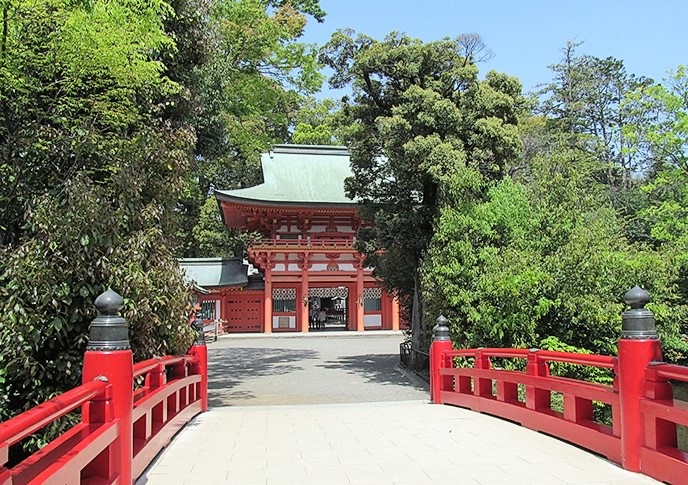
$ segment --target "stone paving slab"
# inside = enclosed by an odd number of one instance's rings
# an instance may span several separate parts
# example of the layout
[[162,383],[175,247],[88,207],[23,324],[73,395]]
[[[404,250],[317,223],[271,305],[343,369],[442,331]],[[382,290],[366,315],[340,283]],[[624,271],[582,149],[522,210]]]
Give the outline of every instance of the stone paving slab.
[[454,484],[591,484],[626,485],[659,483],[647,477],[626,471],[600,457],[545,435],[496,418],[455,407],[417,401],[269,406],[243,406],[215,408],[197,417],[181,431],[138,481],[136,485],[203,484],[300,484],[336,485],[449,483]]

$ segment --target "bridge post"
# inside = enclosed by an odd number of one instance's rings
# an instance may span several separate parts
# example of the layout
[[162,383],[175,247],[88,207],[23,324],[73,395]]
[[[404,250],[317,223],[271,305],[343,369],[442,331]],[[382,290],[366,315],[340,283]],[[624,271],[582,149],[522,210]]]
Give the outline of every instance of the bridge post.
[[442,404],[441,395],[443,377],[440,376],[439,369],[445,366],[444,359],[444,353],[452,350],[452,345],[448,325],[448,320],[442,315],[436,319],[436,325],[433,329],[433,341],[430,348],[430,386],[431,402],[438,404]]
[[654,316],[652,312],[644,307],[651,297],[646,291],[637,286],[624,294],[624,300],[631,308],[622,314],[622,330],[618,348],[618,375],[620,406],[622,467],[630,471],[640,472],[640,450],[642,443],[642,435],[643,425],[640,413],[640,400],[644,394],[645,372],[650,362],[661,360],[661,348],[656,329]]
[[133,435],[132,415],[133,411],[133,358],[128,335],[128,323],[118,314],[124,303],[122,297],[110,288],[95,299],[95,305],[99,313],[89,326],[89,341],[84,358],[82,383],[87,383],[97,378],[108,381],[112,390],[112,417],[119,420],[119,436],[115,446],[94,461],[93,465],[99,475],[111,480],[119,476],[119,484],[132,485]]
[[189,349],[188,354],[197,357],[197,362],[191,366],[191,373],[201,375],[201,379],[200,388],[198,393],[201,401],[202,412],[208,411],[208,366],[207,347],[203,327],[203,323],[198,314],[197,314],[194,325],[197,332],[197,336],[193,346]]

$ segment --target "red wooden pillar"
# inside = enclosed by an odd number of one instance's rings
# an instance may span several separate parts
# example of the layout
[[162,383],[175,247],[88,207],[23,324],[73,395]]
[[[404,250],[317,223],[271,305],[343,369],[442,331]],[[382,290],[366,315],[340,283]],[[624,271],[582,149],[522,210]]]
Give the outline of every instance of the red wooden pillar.
[[267,262],[266,262],[264,281],[264,313],[263,332],[268,334],[272,332],[272,292],[271,269],[271,263],[268,257]]
[[441,390],[447,390],[446,387],[452,380],[451,376],[447,377],[442,377],[439,372],[440,368],[444,368],[446,364],[445,352],[452,351],[452,344],[450,338],[449,329],[447,325],[448,321],[444,316],[439,316],[436,321],[436,325],[433,330],[433,341],[430,348],[430,386],[431,402],[438,404],[442,404],[441,395]]
[[356,331],[362,332],[365,328],[364,323],[364,290],[363,267],[363,257],[359,256],[357,267],[356,292]]
[[[551,392],[547,389],[542,389],[532,385],[525,385],[526,389],[525,404],[528,409],[540,410],[541,409],[551,409]],[[537,349],[532,349],[528,355],[526,367],[526,374],[541,377],[545,377],[549,375],[549,365],[539,357]]]
[[119,474],[119,484],[131,484],[133,480],[132,474],[133,446],[133,356],[129,346],[128,327],[126,320],[118,315],[119,310],[124,306],[122,297],[110,289],[96,299],[95,304],[99,313],[89,327],[90,336],[84,359],[82,383],[90,382],[97,378],[107,379],[112,389],[112,408],[113,418],[119,421],[119,437],[110,453],[103,453],[95,460],[100,463],[94,463],[94,467],[111,480]]
[[195,323],[197,336],[193,346],[189,349],[188,354],[195,357],[196,361],[190,366],[190,373],[193,375],[201,375],[201,381],[199,385],[196,389],[196,394],[201,402],[201,408],[202,412],[208,411],[208,360],[207,347],[203,327],[203,323],[201,319],[197,318]]
[[654,316],[652,312],[644,308],[645,304],[649,301],[649,294],[637,286],[624,295],[624,301],[632,307],[622,315],[622,333],[619,341],[618,360],[618,377],[620,404],[621,430],[621,444],[622,464],[623,468],[635,472],[640,472],[640,449],[642,445],[643,424],[640,412],[640,399],[644,396],[645,372],[650,362],[661,360],[661,349],[656,330]]
[[309,253],[305,252],[301,261],[302,266],[301,285],[301,305],[297,301],[297,306],[299,309],[299,319],[301,323],[301,331],[305,333],[309,332],[309,317],[308,296],[309,278],[308,280],[309,258]]
[[400,326],[399,313],[399,303],[397,298],[391,295],[390,294],[391,302],[391,320],[392,330],[399,330]]

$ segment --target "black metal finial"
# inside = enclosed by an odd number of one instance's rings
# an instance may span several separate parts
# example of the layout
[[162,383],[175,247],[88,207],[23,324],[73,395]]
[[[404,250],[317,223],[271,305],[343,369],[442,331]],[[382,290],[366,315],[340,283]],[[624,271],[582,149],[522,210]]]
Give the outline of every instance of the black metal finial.
[[99,315],[117,315],[119,311],[125,305],[122,297],[110,288],[108,290],[98,296],[94,303],[98,311]]
[[436,320],[436,324],[433,330],[433,341],[446,341],[450,340],[450,336],[448,324],[448,320],[441,314]]
[[650,296],[648,292],[636,285],[624,295],[624,300],[631,308],[623,313],[622,318],[622,327],[621,338],[628,339],[657,339],[658,337],[656,329],[655,320],[653,312],[643,307],[650,301]]
[[636,285],[624,295],[624,299],[625,303],[629,305],[632,309],[636,309],[643,308],[650,300],[650,296],[648,292]]
[[125,319],[119,315],[119,310],[123,307],[124,303],[123,298],[109,287],[108,290],[97,297],[94,303],[98,311],[98,315],[92,322],[89,327],[89,342],[87,346],[87,351],[99,351],[126,350],[130,349],[128,333],[128,325]]

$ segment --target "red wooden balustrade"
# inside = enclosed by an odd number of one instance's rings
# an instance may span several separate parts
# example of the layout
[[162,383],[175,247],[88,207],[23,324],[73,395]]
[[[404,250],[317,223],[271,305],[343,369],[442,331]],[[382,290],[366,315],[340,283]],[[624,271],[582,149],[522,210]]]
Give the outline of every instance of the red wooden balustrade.
[[[447,350],[441,354],[443,365],[432,371],[439,380],[439,393],[433,398],[436,403],[451,404],[506,418],[534,430],[541,431],[578,444],[606,456],[611,460],[621,462],[621,433],[619,427],[619,396],[612,386],[553,376],[549,371],[549,362],[558,362],[614,369],[617,358],[611,357],[522,349],[485,349]],[[612,427],[593,421],[593,401],[610,405],[612,410]],[[524,372],[494,368],[491,360],[495,358],[525,360]],[[473,368],[457,368],[452,365],[457,357],[473,358]],[[559,393],[563,396],[563,412],[552,409],[552,392]]]
[[[207,347],[200,336],[186,355],[161,357],[134,364],[126,335],[126,322],[116,314],[121,306],[121,297],[110,291],[109,300],[99,306],[100,315],[91,326],[91,341],[100,334],[93,329],[99,322],[113,336],[123,325],[125,340],[99,341],[124,345],[87,350],[84,359],[83,384],[0,424],[0,485],[57,483],[64,484],[131,484],[145,469],[162,448],[166,446],[175,433],[197,414],[207,410]],[[9,447],[77,408],[81,408],[81,421],[20,463],[12,467],[7,466]],[[142,381],[142,385],[134,389],[136,381]],[[119,299],[112,302],[112,294]]]
[[337,249],[351,249],[355,243],[356,237],[345,238],[347,237],[323,236],[311,236],[307,238],[297,239],[282,239],[270,238],[262,239],[251,244],[252,249],[266,249],[278,247],[282,248],[291,247],[323,247]]
[[[668,483],[686,483],[688,474],[688,454],[677,447],[677,425],[688,426],[688,402],[673,399],[673,382],[688,382],[688,367],[660,363],[659,341],[652,339],[622,339],[619,343],[619,357],[546,351],[542,350],[489,348],[453,350],[448,340],[434,341],[431,348],[431,398],[434,403],[454,405],[508,419],[531,429],[555,436],[605,456],[629,470],[639,472]],[[582,365],[614,370],[614,385],[607,385],[551,375],[549,366],[551,362]],[[596,422],[593,417],[594,401],[611,406],[611,426]],[[496,368],[493,364],[494,358],[526,361],[523,371]],[[560,393],[563,397],[563,411],[554,409],[551,393]],[[473,359],[470,367],[456,367],[459,358]]]

